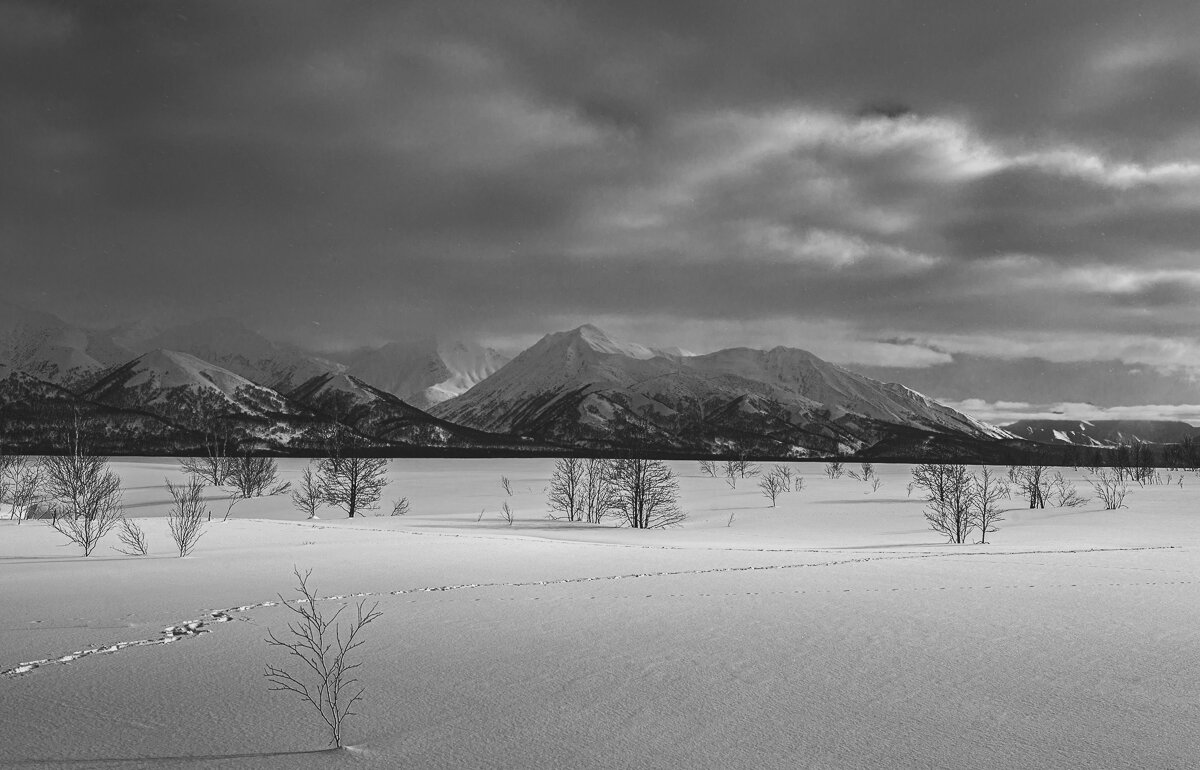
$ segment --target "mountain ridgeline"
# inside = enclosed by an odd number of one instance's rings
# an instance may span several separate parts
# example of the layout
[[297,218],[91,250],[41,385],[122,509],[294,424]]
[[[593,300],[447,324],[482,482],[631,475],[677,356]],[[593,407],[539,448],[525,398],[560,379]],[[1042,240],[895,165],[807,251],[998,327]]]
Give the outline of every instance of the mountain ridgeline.
[[619,341],[590,325],[548,335],[513,359],[476,344],[432,341],[386,345],[326,358],[271,341],[229,320],[164,330],[131,327],[100,332],[77,329],[43,313],[25,321],[10,314],[0,332],[0,429],[5,451],[62,451],[77,432],[100,450],[116,454],[174,454],[196,451],[218,438],[241,451],[309,455],[324,451],[331,433],[349,437],[353,451],[390,455],[539,453],[630,454],[796,458],[846,456],[879,459],[939,458],[994,461],[1037,450],[1038,444],[936,402],[904,386],[875,380],[794,348],[730,349],[698,356]]

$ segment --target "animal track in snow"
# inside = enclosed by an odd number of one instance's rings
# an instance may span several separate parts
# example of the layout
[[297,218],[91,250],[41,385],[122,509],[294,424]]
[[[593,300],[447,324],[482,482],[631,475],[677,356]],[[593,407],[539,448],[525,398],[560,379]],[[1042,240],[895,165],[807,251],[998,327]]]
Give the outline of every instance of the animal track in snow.
[[[649,578],[829,567],[872,562],[972,556],[983,555],[979,552],[933,552],[929,553],[884,554],[831,561],[665,571],[513,582],[483,582],[428,586],[388,591],[363,592],[319,597],[318,601],[344,601],[350,599],[444,592],[490,588],[524,588]],[[54,657],[31,661],[0,671],[2,677],[20,676],[54,663],[67,664],[89,656],[115,653],[128,648],[162,645],[208,633],[211,625],[235,620],[235,615],[245,614],[257,609],[281,605],[280,600],[268,600],[208,612],[205,617],[166,627],[158,637],[123,642],[71,652]],[[1006,556],[1054,553],[1091,553],[1173,549],[1177,546],[1152,546],[1148,547],[988,552],[992,556]],[[1174,581],[1172,582],[1125,584],[1097,584],[1115,587],[1127,585],[1187,585],[1197,581]],[[811,593],[857,592],[899,590],[894,589],[835,589]],[[735,592],[726,594],[698,594],[702,597],[756,595],[748,592]],[[808,592],[804,588],[771,594],[800,594]],[[947,590],[943,587],[902,590]],[[963,590],[976,588],[972,586],[954,587]],[[1016,588],[1022,586],[997,586],[1001,588]],[[305,599],[291,600],[301,604]],[[1063,587],[1067,584],[1046,587]]]

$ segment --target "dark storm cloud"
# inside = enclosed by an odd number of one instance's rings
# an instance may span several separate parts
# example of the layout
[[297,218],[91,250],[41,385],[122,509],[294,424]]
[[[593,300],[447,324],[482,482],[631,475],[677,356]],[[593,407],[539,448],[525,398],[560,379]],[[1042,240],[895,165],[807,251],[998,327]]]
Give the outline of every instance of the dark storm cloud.
[[[570,320],[607,319],[670,344],[672,329],[709,329],[687,340],[806,345],[800,334],[824,327],[866,356],[910,350],[913,362],[929,362],[933,342],[968,349],[1010,337],[1047,352],[1047,329],[1063,340],[1092,339],[1157,362],[1195,353],[1194,270],[1200,200],[1200,53],[1194,40],[1200,15],[1193,2],[1048,2],[1029,5],[934,2],[410,2],[0,2],[0,245],[6,254],[5,296],[98,323],[170,306],[182,317],[230,314],[297,341],[378,340],[449,328],[519,337]],[[872,342],[898,335],[917,341],[909,346]]]

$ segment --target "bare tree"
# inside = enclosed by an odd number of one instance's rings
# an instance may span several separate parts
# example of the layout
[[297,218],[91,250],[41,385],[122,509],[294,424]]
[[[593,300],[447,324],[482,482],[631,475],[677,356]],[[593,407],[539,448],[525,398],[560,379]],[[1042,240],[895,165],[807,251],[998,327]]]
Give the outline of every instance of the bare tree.
[[117,536],[124,547],[114,549],[123,554],[133,556],[144,556],[148,554],[148,544],[145,532],[137,523],[123,515],[120,520],[120,530]]
[[510,479],[505,476],[501,476],[500,482],[503,489],[508,496],[512,496],[513,493]]
[[972,501],[973,507],[972,522],[981,532],[981,544],[986,544],[987,534],[997,531],[996,523],[1003,520],[1002,512],[999,507],[1000,500],[1011,498],[1011,488],[1000,478],[993,475],[987,466],[982,466],[979,475],[972,478],[974,486]]
[[395,501],[392,510],[391,516],[403,516],[408,514],[410,509],[409,501],[407,497],[402,497]]
[[767,498],[770,502],[771,507],[775,507],[778,496],[785,491],[784,480],[780,475],[774,472],[770,472],[762,477],[759,482],[759,487],[763,496]]
[[1050,483],[1049,468],[1044,465],[1026,465],[1024,466],[1017,466],[1012,475],[1023,494],[1029,500],[1029,509],[1040,508],[1045,508],[1046,497],[1049,491]]
[[1090,481],[1094,491],[1104,506],[1105,510],[1115,510],[1125,506],[1124,501],[1128,491],[1125,477],[1119,469],[1101,469]]
[[173,503],[167,514],[168,528],[182,558],[189,555],[202,535],[208,513],[203,498],[205,484],[196,477],[191,477],[187,483],[173,484],[168,479],[166,486],[173,499]]
[[322,459],[319,463],[318,469],[324,500],[331,505],[345,510],[350,518],[361,512],[375,509],[388,482],[386,477],[387,463],[386,458],[341,457],[335,456]]
[[294,693],[318,714],[330,732],[330,746],[343,747],[343,727],[347,718],[355,715],[354,706],[363,699],[365,688],[354,673],[362,663],[351,662],[350,655],[366,641],[359,637],[364,628],[381,616],[376,602],[368,611],[364,599],[357,604],[355,618],[345,625],[338,624],[337,620],[345,605],[328,617],[319,609],[316,591],[307,585],[311,570],[301,575],[298,569],[293,570],[299,584],[300,599],[290,602],[279,596],[281,604],[299,618],[288,624],[287,633],[282,640],[269,629],[266,644],[286,650],[292,669],[268,664],[263,673],[273,691]]
[[583,518],[584,491],[586,472],[583,459],[572,457],[558,459],[550,481],[548,499],[551,510],[562,513],[570,523]]
[[725,478],[727,484],[732,488],[736,488],[736,482],[738,475],[738,461],[728,460],[723,463],[721,468],[722,474]]
[[224,486],[228,480],[230,459],[229,454],[229,438],[227,434],[208,431],[205,435],[205,452],[202,456],[181,458],[180,463],[181,469],[189,475],[198,478],[207,484],[215,486]]
[[833,461],[826,464],[824,469],[827,476],[831,479],[839,479],[844,473],[844,464],[840,461]]
[[263,457],[235,456],[226,458],[227,469],[225,476],[226,480],[224,485],[232,487],[243,498],[251,498],[265,495],[269,496],[286,493],[291,484],[279,482],[277,462],[271,457]]
[[0,502],[7,500],[11,506],[12,515],[17,521],[19,525],[33,507],[40,502],[43,496],[43,470],[41,464],[32,458],[21,456],[8,456],[0,466]]
[[699,462],[701,475],[706,477],[715,478],[717,474],[717,466],[715,462],[711,460],[703,460]]
[[1074,484],[1064,477],[1061,472],[1055,471],[1050,477],[1048,487],[1056,506],[1073,508],[1080,507],[1086,504],[1088,499],[1079,494]]
[[781,484],[783,492],[791,492],[793,489],[793,480],[794,476],[793,471],[790,467],[781,464],[777,464],[769,471],[769,475],[775,475]]
[[296,487],[292,489],[291,498],[293,504],[297,509],[306,514],[306,519],[317,519],[317,510],[324,501],[325,497],[319,477],[313,471],[312,464],[304,468],[300,481]]
[[678,483],[669,467],[663,461],[642,459],[620,459],[612,462],[612,479],[615,507],[628,525],[638,529],[661,528],[682,523],[687,516],[678,506]]
[[500,518],[505,521],[507,525],[511,527],[514,521],[514,514],[507,501],[502,503],[501,510],[499,514]]
[[959,544],[965,543],[973,524],[973,515],[976,507],[974,499],[974,487],[964,465],[952,464],[944,465],[939,473],[940,484],[933,489],[925,487],[927,503],[925,518],[933,530],[947,536],[952,543]]
[[740,454],[737,460],[733,461],[734,467],[739,478],[755,477],[759,475],[760,471],[760,467],[755,463],[748,460],[746,454]]
[[584,461],[584,473],[582,495],[584,519],[589,523],[597,524],[613,511],[614,505],[611,478],[611,463],[606,460],[590,458]]
[[44,464],[46,494],[51,502],[52,514],[50,526],[84,549],[84,556],[90,556],[101,539],[118,524],[122,516],[120,479],[110,468],[107,458],[91,455],[82,448],[76,431],[70,454],[45,458]]

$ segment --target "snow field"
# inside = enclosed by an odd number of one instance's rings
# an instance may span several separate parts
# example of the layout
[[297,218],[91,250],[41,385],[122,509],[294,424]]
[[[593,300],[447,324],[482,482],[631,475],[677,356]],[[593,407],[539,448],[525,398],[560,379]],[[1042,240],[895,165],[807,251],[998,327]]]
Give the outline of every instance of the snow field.
[[[1191,487],[1134,488],[1125,511],[1013,509],[988,546],[948,546],[923,526],[920,502],[906,499],[907,466],[880,466],[885,485],[872,495],[854,479],[826,480],[817,465],[799,465],[807,485],[770,508],[749,478],[731,490],[722,479],[699,478],[694,463],[676,463],[689,519],[683,528],[656,533],[546,521],[548,460],[396,461],[387,498],[409,496],[410,516],[302,522],[284,497],[240,503],[229,522],[212,525],[189,559],[169,557],[162,475],[177,478],[174,463],[131,459],[117,465],[151,539],[152,557],[128,558],[106,549],[85,561],[40,522],[0,524],[0,668],[163,635],[163,629],[208,618],[202,633],[165,644],[127,647],[0,678],[0,702],[12,720],[0,737],[0,756],[35,766],[158,766],[152,757],[212,767],[787,767],[1184,767],[1200,752],[1194,727],[1200,714],[1200,535]],[[260,671],[279,654],[262,643],[268,628],[281,630],[290,615],[280,606],[252,606],[293,594],[292,565],[313,570],[312,583],[323,596],[369,593],[385,615],[368,629],[363,672],[370,682],[362,713],[346,726],[354,752],[318,753],[325,740],[299,705],[267,690]],[[506,499],[518,513],[511,529],[494,515]],[[501,474],[512,479],[512,498],[499,487]],[[286,473],[296,475],[304,463],[286,461]]]

